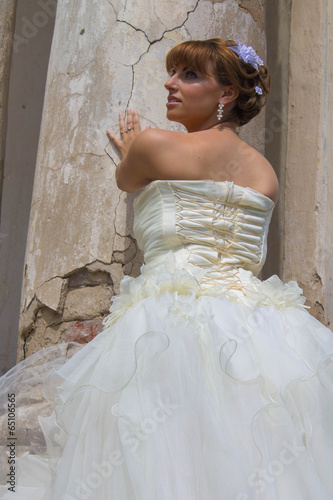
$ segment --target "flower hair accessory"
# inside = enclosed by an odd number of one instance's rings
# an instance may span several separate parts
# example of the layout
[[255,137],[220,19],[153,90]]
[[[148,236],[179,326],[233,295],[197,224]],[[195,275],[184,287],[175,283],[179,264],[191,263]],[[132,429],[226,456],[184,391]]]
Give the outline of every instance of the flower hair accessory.
[[[231,46],[227,47],[229,48],[235,52],[239,57],[241,59],[245,62],[251,64],[258,72],[258,67],[264,64],[262,60],[251,46],[247,46],[241,42],[236,40],[234,41],[238,44],[235,46]],[[257,87],[256,90],[257,92]]]

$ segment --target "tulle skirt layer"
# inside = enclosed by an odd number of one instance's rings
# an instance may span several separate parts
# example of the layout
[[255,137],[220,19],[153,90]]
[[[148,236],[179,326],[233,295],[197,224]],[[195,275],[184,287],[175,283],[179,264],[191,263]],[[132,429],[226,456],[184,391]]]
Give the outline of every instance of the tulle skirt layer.
[[3,450],[1,467],[2,475],[0,494],[3,499],[47,500],[333,500],[333,337],[331,332],[300,307],[259,306],[254,309],[245,303],[232,302],[226,297],[183,295],[167,292],[144,299],[134,305],[86,346],[67,344],[43,350],[17,366],[1,379],[2,408],[1,425]]

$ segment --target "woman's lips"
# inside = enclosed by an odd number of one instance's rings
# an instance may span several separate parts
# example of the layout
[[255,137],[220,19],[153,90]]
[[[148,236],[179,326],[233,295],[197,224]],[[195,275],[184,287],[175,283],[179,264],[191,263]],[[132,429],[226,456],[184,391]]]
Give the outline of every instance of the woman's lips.
[[181,102],[180,100],[174,97],[170,96],[169,98],[168,96],[168,100],[166,104],[167,107],[177,104]]

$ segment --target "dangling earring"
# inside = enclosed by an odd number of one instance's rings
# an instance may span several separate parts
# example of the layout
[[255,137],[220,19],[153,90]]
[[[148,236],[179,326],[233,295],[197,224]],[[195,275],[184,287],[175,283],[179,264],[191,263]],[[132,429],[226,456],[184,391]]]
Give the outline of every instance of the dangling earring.
[[224,105],[222,102],[218,104],[218,108],[217,119],[220,121],[221,120],[223,116],[223,111]]

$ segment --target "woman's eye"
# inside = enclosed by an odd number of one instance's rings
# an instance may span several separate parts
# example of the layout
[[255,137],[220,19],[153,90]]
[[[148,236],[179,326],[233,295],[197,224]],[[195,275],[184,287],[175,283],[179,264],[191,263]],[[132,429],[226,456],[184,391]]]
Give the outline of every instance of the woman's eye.
[[188,78],[197,78],[197,74],[193,71],[187,71],[185,75],[187,79]]

